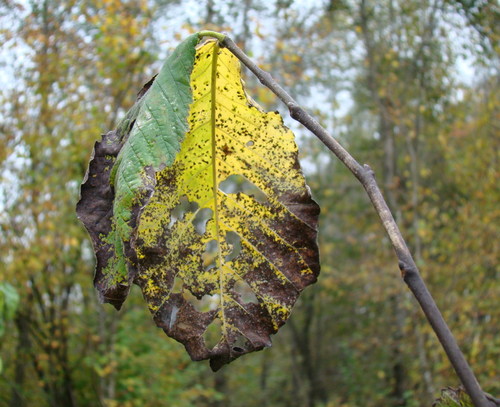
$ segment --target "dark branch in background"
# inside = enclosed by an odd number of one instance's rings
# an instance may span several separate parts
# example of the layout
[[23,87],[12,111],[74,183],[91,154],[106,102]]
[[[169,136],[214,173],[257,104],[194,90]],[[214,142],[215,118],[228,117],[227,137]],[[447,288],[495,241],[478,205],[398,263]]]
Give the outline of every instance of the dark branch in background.
[[323,142],[327,148],[337,156],[362,184],[378,214],[389,237],[396,254],[403,279],[416,298],[438,338],[457,374],[476,407],[494,407],[497,403],[488,401],[477,380],[466,360],[422,278],[411,254],[375,179],[374,173],[368,165],[361,165],[311,116],[283,89],[274,81],[271,75],[261,69],[229,38],[225,37],[221,42],[228,49],[249,69],[253,72],[262,84],[267,87],[285,103],[289,110],[292,118],[301,123]]

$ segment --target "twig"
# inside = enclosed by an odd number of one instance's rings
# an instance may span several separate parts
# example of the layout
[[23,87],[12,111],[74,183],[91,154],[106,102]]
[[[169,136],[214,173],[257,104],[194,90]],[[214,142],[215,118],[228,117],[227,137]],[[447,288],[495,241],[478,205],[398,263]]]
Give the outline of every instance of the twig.
[[403,279],[416,298],[438,338],[457,374],[476,407],[491,407],[495,405],[488,401],[477,380],[466,360],[422,278],[411,254],[375,179],[374,173],[368,165],[361,165],[311,116],[279,85],[275,82],[271,75],[260,69],[230,38],[226,37],[220,42],[229,50],[251,71],[256,75],[260,82],[274,93],[285,103],[289,110],[292,118],[301,123],[323,142],[328,149],[334,153],[362,184],[378,214],[389,237],[396,254]]

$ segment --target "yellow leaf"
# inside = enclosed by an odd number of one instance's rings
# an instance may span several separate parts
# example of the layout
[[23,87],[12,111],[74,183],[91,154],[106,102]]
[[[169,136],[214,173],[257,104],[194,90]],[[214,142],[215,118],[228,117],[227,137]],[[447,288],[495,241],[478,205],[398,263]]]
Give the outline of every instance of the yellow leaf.
[[139,261],[139,273],[136,280],[141,286],[145,297],[158,325],[170,336],[184,343],[193,359],[210,358],[215,369],[243,354],[270,345],[270,337],[287,319],[300,291],[316,280],[319,268],[316,240],[316,226],[319,209],[311,197],[297,159],[298,152],[293,133],[283,125],[281,116],[276,112],[265,113],[245,92],[241,78],[239,61],[227,50],[220,47],[216,41],[209,41],[197,49],[191,80],[193,98],[188,119],[189,129],[173,164],[156,173],[156,191],[143,210],[138,223],[135,245]]

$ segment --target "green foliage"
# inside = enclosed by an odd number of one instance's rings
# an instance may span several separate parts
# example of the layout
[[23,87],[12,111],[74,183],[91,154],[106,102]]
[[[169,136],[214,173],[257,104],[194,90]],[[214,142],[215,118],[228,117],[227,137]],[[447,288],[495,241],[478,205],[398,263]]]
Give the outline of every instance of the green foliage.
[[[6,329],[6,325],[9,320],[13,319],[16,311],[19,305],[19,295],[13,286],[6,282],[0,282],[0,339],[5,333]],[[0,375],[3,370],[3,363],[0,357]]]
[[433,407],[473,407],[472,401],[466,393],[462,388],[455,389],[451,388],[448,388],[441,391],[441,397],[433,403]]
[[0,336],[5,335],[5,325],[7,321],[13,319],[16,311],[19,305],[19,295],[14,287],[10,284],[6,282],[0,282]]
[[[192,99],[189,84],[190,70],[185,68],[193,65],[195,46],[199,40],[196,34],[187,38],[166,61],[157,77],[142,90],[145,97],[141,97],[117,126],[117,131],[106,136],[104,141],[96,144],[90,170],[87,175],[91,179],[82,186],[82,200],[78,203],[77,212],[90,231],[95,246],[98,259],[96,271],[95,282],[104,301],[112,303],[119,309],[129,290],[130,276],[134,274],[136,267],[134,259],[129,259],[127,268],[127,257],[131,249],[131,238],[139,209],[146,202],[153,190],[155,172],[166,166],[171,165],[180,148],[180,144],[187,129],[187,116]],[[103,219],[101,214],[108,210],[112,215],[111,219]]]

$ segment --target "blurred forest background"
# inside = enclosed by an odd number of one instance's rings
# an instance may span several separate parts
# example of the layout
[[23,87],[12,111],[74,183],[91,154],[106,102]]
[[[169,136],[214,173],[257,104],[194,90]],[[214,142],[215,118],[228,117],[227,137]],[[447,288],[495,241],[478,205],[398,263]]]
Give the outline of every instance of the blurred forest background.
[[[92,284],[94,260],[87,234],[75,217],[75,206],[92,147],[101,134],[113,128],[134,101],[137,92],[159,67],[166,54],[187,34],[202,29],[226,31],[362,162],[371,165],[431,290],[486,392],[500,396],[499,154],[500,150],[500,9],[497,1],[479,0],[197,0],[0,0],[0,283],[13,285],[21,297],[19,306],[1,338],[0,406],[81,407],[300,406],[315,407],[430,406],[442,387],[459,384],[444,353],[402,280],[392,250],[360,184],[310,135],[286,118],[300,141],[302,162],[315,198],[321,205],[320,236],[322,270],[318,284],[306,291],[270,349],[242,358],[214,375],[205,362],[191,363],[183,347],[156,328],[136,286],[120,312],[98,302]],[[246,76],[251,95],[267,109],[286,110],[271,93]]]

